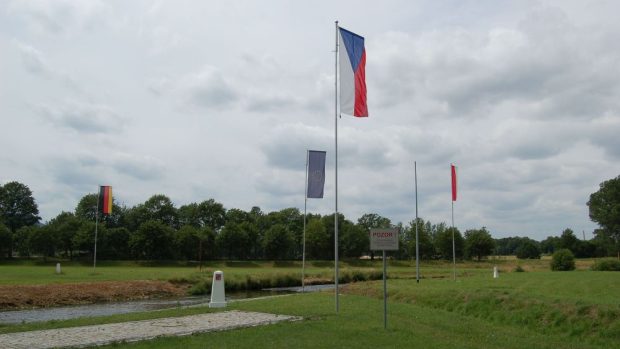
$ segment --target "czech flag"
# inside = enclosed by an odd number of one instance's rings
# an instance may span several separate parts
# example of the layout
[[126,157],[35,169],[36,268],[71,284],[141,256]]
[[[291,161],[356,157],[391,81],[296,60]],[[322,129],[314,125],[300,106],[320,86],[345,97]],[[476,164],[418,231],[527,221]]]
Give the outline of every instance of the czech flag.
[[101,210],[101,211],[104,215],[108,215],[112,213],[112,187],[110,186],[100,186],[99,199],[99,206]]
[[358,117],[368,117],[367,100],[367,92],[365,78],[365,72],[366,54],[364,44],[364,38],[343,28],[339,28],[339,34],[341,46],[340,53],[340,113],[351,115]]
[[452,194],[452,201],[457,201],[457,168],[455,165],[451,164],[451,174]]

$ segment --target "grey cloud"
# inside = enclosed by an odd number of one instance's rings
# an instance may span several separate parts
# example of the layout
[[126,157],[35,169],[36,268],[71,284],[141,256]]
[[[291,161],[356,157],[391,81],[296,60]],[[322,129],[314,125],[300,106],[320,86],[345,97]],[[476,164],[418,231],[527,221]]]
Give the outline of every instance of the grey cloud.
[[372,44],[379,57],[369,67],[368,78],[378,75],[376,83],[379,87],[377,95],[378,103],[382,106],[390,107],[398,103],[408,103],[415,105],[445,102],[449,108],[442,116],[447,117],[479,117],[493,111],[498,104],[512,100],[522,103],[537,103],[540,111],[522,117],[550,119],[579,118],[591,119],[604,112],[607,107],[618,108],[616,82],[620,76],[612,63],[618,51],[608,37],[603,41],[584,36],[584,32],[567,24],[561,10],[531,14],[532,19],[524,21],[520,30],[497,28],[482,34],[461,29],[430,32],[414,37],[404,34],[395,33],[389,34]]
[[339,138],[339,166],[345,166],[357,168],[372,169],[386,169],[397,164],[399,160],[396,153],[399,149],[399,145],[395,138],[382,136],[379,134],[373,135],[368,133],[357,137],[347,137],[346,134]]
[[[306,149],[327,150],[327,166],[331,167],[334,163],[333,147],[334,143],[332,130],[323,128],[308,126],[301,124],[285,124],[277,127],[262,140],[261,148],[266,156],[269,164],[275,166],[286,169],[303,169]],[[388,130],[362,131],[347,127],[339,127],[339,166],[354,168],[375,169],[392,167],[399,162],[398,157],[401,151],[401,146],[396,137]]]
[[511,157],[527,160],[545,159],[556,155],[562,152],[573,144],[578,137],[578,131],[572,127],[559,122],[534,122],[522,120],[522,121],[510,123],[506,122],[507,125],[513,125],[492,139],[493,146],[488,146],[498,158]]
[[160,160],[146,156],[140,156],[132,154],[120,153],[122,154],[115,154],[111,157],[98,158],[89,154],[78,154],[73,157],[50,159],[47,165],[52,176],[60,183],[68,187],[74,192],[78,193],[91,191],[99,184],[110,182],[115,176],[115,172],[130,177],[139,181],[149,181],[161,178],[163,176],[164,166]]
[[93,156],[89,155],[83,155],[77,157],[76,162],[81,166],[86,167],[90,167],[97,166],[102,164],[101,160]]
[[76,131],[85,133],[102,134],[118,132],[123,126],[124,120],[109,106],[69,101],[57,106],[51,106],[45,105],[38,107],[39,112],[55,125],[61,127],[72,129]]
[[268,194],[273,198],[279,199],[288,197],[299,198],[299,193],[303,194],[303,182],[304,184],[303,174],[293,172],[289,170],[271,169],[266,172],[258,174],[256,177],[256,183],[255,185],[257,190]]
[[67,187],[74,192],[84,192],[86,193],[92,191],[98,184],[102,180],[101,175],[98,169],[98,163],[92,161],[92,158],[80,158],[74,159],[66,158],[64,159],[53,159],[49,161],[48,167],[52,176],[56,179],[57,182]]
[[[308,126],[301,124],[285,124],[278,126],[262,139],[261,149],[267,158],[267,162],[270,166],[274,166],[285,169],[303,169],[305,162],[305,153],[307,149],[326,150],[331,145],[330,134],[327,130],[321,128]],[[332,155],[328,153],[328,160]]]
[[[330,99],[324,88],[326,79],[321,75],[318,79],[306,72],[299,73],[279,64],[274,58],[268,56],[264,57],[247,54],[241,54],[238,70],[225,70],[217,66],[207,65],[196,71],[177,77],[162,76],[149,79],[146,85],[146,90],[157,96],[171,96],[179,101],[182,105],[210,109],[222,109],[260,113],[268,113],[286,111],[324,111],[326,102]],[[303,93],[298,89],[294,90],[297,94],[293,95],[290,90],[291,84],[296,84],[299,80],[316,79],[316,88]]]
[[219,109],[229,107],[239,100],[239,94],[217,68],[208,66],[196,73],[183,77],[175,83],[175,88],[172,92],[180,93],[182,97],[183,102],[197,107]]
[[194,104],[203,107],[223,108],[231,104],[237,100],[237,96],[230,86],[223,84],[212,83],[214,84],[207,84],[198,86],[194,86],[190,92],[190,101]]
[[21,54],[22,61],[25,67],[29,72],[34,74],[39,75],[46,77],[51,77],[52,73],[51,69],[45,60],[41,52],[33,47],[19,42],[17,41],[13,41],[18,48]]
[[409,154],[413,157],[420,163],[448,163],[459,156],[461,149],[458,139],[446,137],[440,133],[425,128],[415,127],[402,127],[394,131],[394,136],[401,145],[405,154]]
[[[355,215],[347,218],[355,221],[358,218],[365,213],[376,212],[389,218],[396,224],[397,217],[404,217],[405,222],[415,218],[415,203],[413,200],[413,187],[403,188],[403,183],[399,183],[391,177],[387,180],[382,180],[379,178],[370,179],[366,178],[369,182],[353,186],[349,186],[339,194],[342,200],[341,208],[351,212],[359,212]],[[344,184],[348,183],[343,180]]]
[[249,98],[248,99],[246,109],[252,112],[266,112],[277,111],[290,108],[298,105],[297,101],[293,97],[287,96],[254,96]]
[[82,29],[89,29],[101,26],[101,18],[98,16],[103,12],[104,8],[103,3],[97,0],[93,1],[81,1],[61,0],[59,1],[11,1],[7,7],[10,13],[18,15],[24,20],[26,24],[36,26],[41,32],[46,33],[58,34],[66,32],[71,27],[76,26]]
[[161,77],[163,78],[152,79],[147,82],[147,90],[151,93],[159,97],[170,91],[171,87],[171,80],[168,78]]
[[21,55],[22,63],[27,71],[37,76],[61,83],[64,86],[75,92],[82,92],[80,87],[70,75],[51,66],[43,54],[36,48],[21,42],[17,40],[13,40],[13,44],[17,47]]
[[602,148],[609,157],[615,160],[620,160],[620,138],[619,134],[620,126],[620,116],[616,115],[610,115],[594,122],[592,128],[591,134],[589,138],[591,143]]
[[303,93],[298,93],[295,106],[312,113],[319,114],[326,114],[333,115],[334,101],[334,75],[325,73],[315,74],[309,71],[307,75],[303,80],[314,81],[313,88]]
[[148,181],[162,178],[165,167],[162,162],[162,161],[152,157],[144,156],[139,156],[131,154],[117,154],[111,164],[114,169],[121,174],[140,180]]
[[558,169],[556,165],[543,160],[536,161],[530,160],[525,161],[513,160],[506,160],[502,161],[498,159],[494,161],[487,161],[481,164],[471,163],[462,163],[462,168],[459,173],[459,183],[461,183],[463,188],[482,188],[487,191],[492,192],[511,192],[518,193],[531,186],[543,186],[553,184],[548,182],[558,176]]
[[[525,120],[504,124],[509,126],[504,131],[489,138],[489,142],[485,147],[492,150],[488,153],[489,158],[502,159],[507,157],[522,160],[542,160],[558,157],[576,147],[580,147],[582,143],[589,143],[601,148],[609,157],[616,158],[620,157],[620,142],[616,132],[620,127],[620,119],[609,115],[589,121],[571,120],[562,120],[536,121]],[[532,166],[536,166],[537,162],[531,162]]]
[[529,142],[516,145],[511,151],[511,155],[515,156],[521,159],[535,159],[546,158],[556,154],[562,150],[560,146],[552,144],[547,145],[543,145],[539,143]]

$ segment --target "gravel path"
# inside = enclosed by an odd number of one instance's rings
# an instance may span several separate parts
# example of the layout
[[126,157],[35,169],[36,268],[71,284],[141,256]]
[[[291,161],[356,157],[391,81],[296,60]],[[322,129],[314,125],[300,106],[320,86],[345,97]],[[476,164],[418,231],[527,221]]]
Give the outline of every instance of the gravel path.
[[144,340],[162,336],[182,336],[196,333],[227,330],[236,328],[256,326],[276,323],[282,321],[293,321],[302,319],[298,317],[254,312],[234,311],[211,313],[188,316],[99,325],[47,330],[13,333],[0,335],[0,348],[7,349],[39,349],[73,347],[84,347],[101,345],[124,341],[128,342]]

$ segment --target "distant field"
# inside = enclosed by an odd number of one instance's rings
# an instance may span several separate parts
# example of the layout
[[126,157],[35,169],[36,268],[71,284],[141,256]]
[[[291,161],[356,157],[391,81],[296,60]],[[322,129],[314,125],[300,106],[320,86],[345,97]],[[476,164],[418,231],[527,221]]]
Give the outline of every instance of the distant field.
[[[203,278],[209,277],[215,269],[224,271],[227,279],[252,275],[275,274],[293,274],[301,276],[301,262],[295,261],[224,261],[206,262],[200,271],[197,265],[189,265],[182,263],[144,263],[128,261],[99,262],[94,273],[92,265],[83,264],[76,262],[61,262],[62,274],[55,274],[55,263],[45,263],[30,261],[0,261],[0,285],[31,285],[55,283],[74,283],[104,281],[146,280],[173,280]],[[333,262],[325,261],[307,262],[306,269],[306,276],[332,278]],[[350,269],[361,270],[375,270],[380,268],[380,262],[358,262],[352,263],[342,262],[341,266],[343,273]],[[408,268],[399,267],[395,270],[407,271]]]
[[[146,280],[171,280],[205,278],[217,270],[223,270],[229,279],[245,277],[249,275],[276,274],[281,273],[301,275],[301,261],[213,261],[205,262],[201,272],[196,264],[176,263],[149,263],[129,261],[100,261],[94,274],[92,265],[76,262],[61,262],[62,274],[55,274],[55,262],[43,263],[39,261],[18,260],[16,261],[0,261],[0,285],[30,285],[56,283],[73,283],[107,281]],[[549,260],[518,260],[511,256],[494,258],[480,262],[457,262],[457,275],[468,276],[489,273],[496,264],[502,273],[511,272],[519,265],[527,271],[549,271]],[[426,278],[452,278],[452,264],[444,261],[423,261],[421,265],[421,277]],[[333,261],[311,261],[306,263],[306,277],[314,277],[322,279],[333,279]],[[389,261],[388,274],[390,278],[415,278],[415,261]],[[382,271],[382,264],[380,260],[355,260],[340,262],[341,272],[356,271]],[[593,263],[592,259],[577,260],[578,270],[587,270]]]

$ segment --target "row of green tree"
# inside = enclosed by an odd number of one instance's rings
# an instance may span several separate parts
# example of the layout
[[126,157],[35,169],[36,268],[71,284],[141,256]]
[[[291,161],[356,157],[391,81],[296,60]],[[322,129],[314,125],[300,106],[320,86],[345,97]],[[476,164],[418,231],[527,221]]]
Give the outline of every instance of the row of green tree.
[[603,257],[615,255],[618,251],[616,243],[603,233],[595,234],[594,238],[590,240],[580,240],[571,229],[567,228],[562,232],[560,236],[550,236],[539,242],[526,237],[515,237],[501,238],[496,240],[496,248],[494,253],[497,255],[515,255],[519,258],[526,259],[539,258],[543,254],[550,255],[561,249],[568,249],[578,258],[582,258]]
[[[265,213],[257,206],[248,211],[229,209],[212,199],[176,207],[167,196],[158,194],[133,207],[120,206],[114,201],[111,215],[97,215],[97,194],[88,194],[81,198],[73,212],[63,212],[44,224],[40,223],[37,205],[29,188],[20,182],[10,182],[0,187],[0,253],[10,258],[17,254],[21,256],[59,256],[68,258],[93,256],[96,234],[98,259],[138,259],[142,260],[173,259],[197,260],[208,259],[297,259],[302,255],[304,217],[296,207]],[[417,229],[419,240],[419,252],[422,259],[452,259],[454,238],[455,256],[459,259],[480,259],[492,254],[507,255],[515,254],[521,258],[539,258],[541,253],[549,253],[562,248],[570,249],[578,257],[586,257],[612,255],[618,252],[618,236],[612,229],[602,228],[595,231],[595,238],[589,241],[578,240],[572,230],[567,229],[558,237],[549,237],[541,242],[521,237],[493,239],[486,228],[468,230],[463,234],[443,223],[434,224],[423,219],[413,220],[405,225],[401,223],[393,224],[388,218],[373,213],[365,214],[354,223],[339,214],[339,255],[350,259],[370,254],[368,233],[371,228],[397,227],[400,231],[400,250],[394,253],[396,258],[407,259],[415,258],[416,248],[415,234]],[[309,259],[333,259],[334,215],[308,214],[306,218],[306,251]],[[592,194],[589,204],[594,221],[592,198],[600,192]]]

